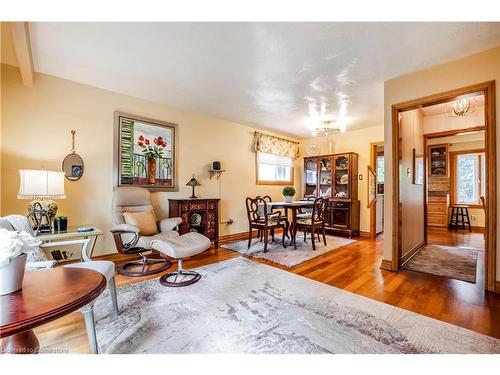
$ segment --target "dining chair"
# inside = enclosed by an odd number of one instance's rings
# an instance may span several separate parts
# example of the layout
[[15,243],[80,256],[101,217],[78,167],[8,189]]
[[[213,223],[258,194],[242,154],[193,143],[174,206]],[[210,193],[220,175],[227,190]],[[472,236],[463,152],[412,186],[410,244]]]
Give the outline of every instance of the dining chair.
[[284,247],[286,247],[285,243],[286,229],[287,224],[282,219],[281,211],[269,213],[266,200],[259,196],[255,198],[246,197],[246,203],[247,215],[249,223],[248,249],[251,245],[252,235],[252,230],[256,229],[261,233],[263,233],[264,245],[264,252],[267,252],[268,239],[269,231],[271,231],[271,235],[274,241],[274,232],[278,227],[283,229],[282,243]]
[[[312,209],[310,208],[300,208],[297,214],[297,218],[306,219],[311,217],[312,213]],[[316,196],[314,195],[307,195],[301,200],[306,201],[314,201],[316,198]]]
[[[106,260],[92,260],[89,255],[90,243],[91,239],[84,239],[48,242],[40,245],[41,249],[59,248],[63,246],[81,245],[82,248],[81,253],[82,262],[70,263],[62,266],[66,268],[76,268],[93,270],[102,274],[106,279],[110,293],[111,305],[111,312],[110,316],[113,318],[119,314],[119,310],[116,291],[115,276],[115,266],[114,262]],[[98,354],[99,350],[95,328],[94,309],[94,301],[78,310],[83,314],[90,347],[93,354]]]
[[304,229],[304,242],[306,242],[306,237],[308,229],[311,234],[312,248],[316,251],[315,239],[315,235],[317,232],[318,240],[320,242],[320,231],[322,232],[324,245],[326,246],[325,223],[326,212],[328,203],[328,198],[323,197],[319,197],[314,200],[311,217],[307,218],[297,218],[296,223],[292,224],[297,226],[297,229]]
[[[281,215],[280,220],[284,222],[286,226],[285,229],[285,234],[286,238],[290,238],[289,237],[288,231],[289,225],[288,217],[285,215]],[[272,199],[269,195],[261,196],[261,198],[265,200],[267,204],[272,203]],[[267,208],[267,213],[270,214],[277,214],[277,212],[273,211],[273,209],[272,205],[268,205]],[[257,236],[260,240],[262,243],[263,237],[263,233],[264,232],[259,229],[257,235]],[[260,216],[263,216],[264,210],[263,206],[261,204],[260,209]],[[271,231],[272,237],[273,242],[274,240],[274,230]]]

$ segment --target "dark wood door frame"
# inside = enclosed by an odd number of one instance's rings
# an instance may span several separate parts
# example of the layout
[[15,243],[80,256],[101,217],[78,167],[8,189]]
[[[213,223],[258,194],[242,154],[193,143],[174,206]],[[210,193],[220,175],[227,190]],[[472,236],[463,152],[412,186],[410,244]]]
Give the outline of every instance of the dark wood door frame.
[[[399,114],[402,112],[452,101],[458,96],[475,93],[482,93],[485,98],[485,122],[486,176],[487,182],[486,189],[487,205],[486,203],[485,228],[486,237],[485,244],[485,258],[486,264],[485,271],[485,290],[495,291],[496,277],[496,162],[496,131],[495,108],[495,81],[489,81],[440,93],[409,101],[392,105],[392,138],[391,143],[393,160],[392,161],[392,179],[393,195],[392,200],[393,206],[392,225],[393,229],[392,238],[392,271],[399,271],[401,264],[401,213],[399,179],[400,134],[399,127]],[[427,183],[425,177],[423,183]]]
[[[373,170],[377,172],[377,167],[376,163],[377,159],[377,151],[376,151],[378,146],[384,145],[384,141],[374,142],[370,143],[370,165]],[[370,205],[370,237],[376,237],[376,214],[377,216],[376,209],[376,200]],[[385,200],[385,194],[384,197]]]

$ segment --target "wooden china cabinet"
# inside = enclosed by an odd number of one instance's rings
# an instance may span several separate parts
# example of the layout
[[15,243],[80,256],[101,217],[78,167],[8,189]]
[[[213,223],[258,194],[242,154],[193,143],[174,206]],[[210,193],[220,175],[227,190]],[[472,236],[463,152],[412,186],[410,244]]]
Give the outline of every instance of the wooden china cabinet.
[[358,154],[350,152],[348,153],[327,155],[304,158],[304,195],[324,196],[329,198],[329,202],[326,216],[327,220],[326,227],[330,230],[346,233],[350,236],[355,235],[359,235],[359,224],[360,206],[358,198]]

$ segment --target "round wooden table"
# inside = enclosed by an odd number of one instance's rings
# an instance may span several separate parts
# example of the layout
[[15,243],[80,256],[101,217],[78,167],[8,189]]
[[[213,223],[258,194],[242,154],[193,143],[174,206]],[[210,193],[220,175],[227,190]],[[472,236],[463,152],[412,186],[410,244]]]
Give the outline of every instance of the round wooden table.
[[39,343],[32,329],[52,321],[70,313],[88,304],[100,295],[106,286],[106,280],[103,275],[93,270],[61,267],[52,269],[31,271],[27,271],[24,277],[23,288],[16,292],[0,297],[1,314],[0,321],[0,337],[4,338],[0,347],[1,353],[30,354],[39,353]]

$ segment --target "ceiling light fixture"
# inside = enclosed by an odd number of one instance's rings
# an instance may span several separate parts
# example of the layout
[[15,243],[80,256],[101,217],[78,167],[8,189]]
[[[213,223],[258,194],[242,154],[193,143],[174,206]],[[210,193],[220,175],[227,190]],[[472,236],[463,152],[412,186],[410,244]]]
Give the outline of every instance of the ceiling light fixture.
[[445,112],[448,116],[453,117],[462,117],[467,116],[473,113],[477,108],[477,102],[473,99],[464,98],[458,99],[452,102],[447,104],[445,108]]
[[332,133],[337,132],[345,132],[345,128],[342,124],[338,125],[334,125],[331,120],[326,120],[321,122],[321,125],[316,127],[312,133],[313,136],[326,136]]

